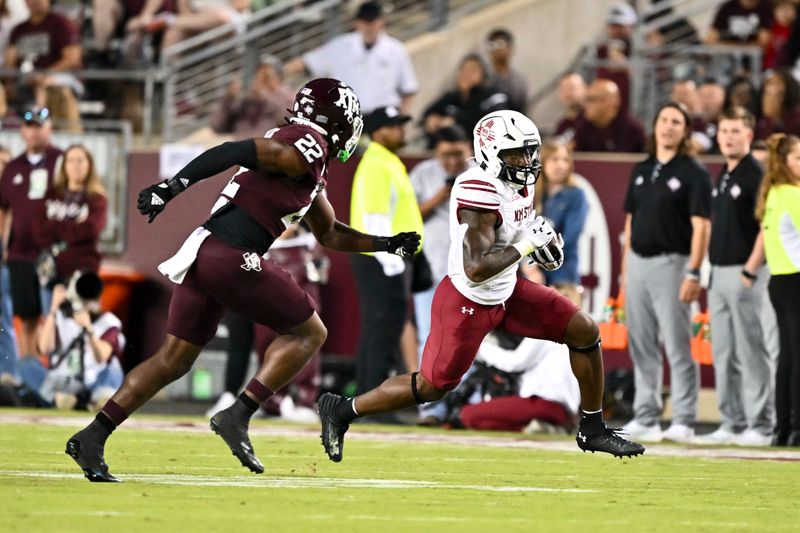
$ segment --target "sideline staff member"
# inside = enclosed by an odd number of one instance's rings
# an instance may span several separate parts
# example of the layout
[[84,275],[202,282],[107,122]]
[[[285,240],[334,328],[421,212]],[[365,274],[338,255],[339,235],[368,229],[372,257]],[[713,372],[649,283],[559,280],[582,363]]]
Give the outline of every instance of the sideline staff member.
[[[633,361],[635,385],[634,418],[626,427],[629,438],[646,442],[658,442],[664,439],[680,442],[690,442],[694,435],[700,369],[691,357],[689,303],[697,299],[700,291],[699,271],[707,246],[711,197],[711,184],[708,172],[690,155],[691,121],[684,107],[676,103],[668,103],[660,108],[653,123],[653,133],[650,140],[650,157],[634,167],[626,198],[625,249],[623,254],[622,279],[625,288],[630,352]],[[663,341],[670,368],[673,418],[671,426],[662,433],[659,422],[662,411],[662,363],[659,337]]]

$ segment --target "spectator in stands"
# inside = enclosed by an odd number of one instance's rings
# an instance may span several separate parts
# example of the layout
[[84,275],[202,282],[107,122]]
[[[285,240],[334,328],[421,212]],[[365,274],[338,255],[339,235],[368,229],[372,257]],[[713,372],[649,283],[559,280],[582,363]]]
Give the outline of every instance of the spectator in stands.
[[36,354],[37,325],[44,309],[49,308],[46,304],[47,294],[40,294],[41,289],[35,267],[35,263],[41,251],[34,238],[35,217],[44,201],[47,190],[51,187],[56,170],[56,165],[62,154],[61,150],[49,144],[52,128],[49,118],[49,111],[45,108],[33,108],[23,114],[20,132],[26,146],[25,152],[8,163],[0,179],[0,226],[3,242],[8,244],[4,254],[4,260],[8,266],[14,313],[21,318],[21,333],[19,339],[19,351],[24,356]]
[[[4,242],[0,239],[0,384],[7,383],[16,383],[16,364],[18,357],[18,353],[13,322],[13,311],[8,270],[5,259]],[[6,147],[0,145],[0,177],[11,158],[11,154]]]
[[585,100],[584,121],[579,125],[575,135],[574,151],[615,152],[640,152],[644,150],[644,130],[640,123],[620,107],[621,103],[619,91],[615,83],[611,80],[597,79],[589,86]]
[[[287,271],[310,296],[316,311],[320,313],[320,286],[327,282],[330,263],[323,249],[303,224],[294,224],[289,226],[270,248],[267,258]],[[250,360],[251,352],[255,346],[260,365],[269,345],[278,335],[272,330],[254,322],[239,314],[229,311],[224,321],[228,329],[228,347],[225,374],[225,390],[215,404],[205,413],[209,417],[233,405],[243,387]],[[261,406],[264,412],[295,422],[318,422],[318,418],[313,408],[319,395],[321,376],[321,356],[318,352],[293,380]]]
[[769,39],[765,49],[761,67],[765,70],[771,69],[778,66],[779,57],[782,52],[783,48],[789,40],[797,17],[797,4],[796,0],[773,0],[773,22],[769,31]]
[[700,443],[766,446],[771,442],[773,426],[772,383],[770,361],[761,324],[762,304],[766,299],[768,272],[763,267],[763,240],[759,236],[759,223],[755,216],[755,206],[763,174],[762,166],[749,154],[755,120],[745,108],[736,107],[726,110],[720,118],[718,136],[720,151],[727,161],[712,192],[713,223],[709,244],[709,259],[712,266],[708,300],[711,330],[715,339],[712,344],[716,394],[722,423],[715,432],[697,438]]
[[[431,328],[431,306],[436,286],[447,275],[449,242],[449,209],[450,193],[456,177],[473,164],[469,159],[473,153],[464,131],[457,124],[436,131],[434,150],[436,156],[416,165],[409,175],[422,216],[426,238],[423,244],[423,251],[431,269],[433,285],[430,289],[414,294],[415,313],[420,357]],[[420,406],[420,423],[424,425],[437,425],[445,420],[445,407],[437,401]]]
[[542,172],[536,184],[535,200],[537,204],[536,211],[550,222],[554,230],[562,235],[564,259],[563,265],[557,270],[544,272],[545,280],[547,284],[572,300],[576,305],[580,306],[582,290],[579,271],[578,243],[588,212],[588,203],[583,192],[574,182],[573,163],[571,150],[567,144],[555,143],[550,142],[543,145],[540,153]]
[[105,226],[107,218],[107,198],[101,179],[96,170],[93,157],[84,145],[72,145],[64,152],[61,166],[34,221],[34,235],[40,248],[45,250],[44,257],[40,257],[40,264],[45,261],[45,272],[54,274],[54,278],[63,281],[68,280],[75,271],[99,272],[101,256],[98,246],[101,233]]
[[354,23],[356,31],[342,35],[286,64],[286,75],[291,76],[305,71],[315,77],[330,77],[338,79],[351,86],[359,97],[362,111],[366,114],[376,109],[391,106],[399,108],[404,113],[409,111],[413,95],[418,91],[418,85],[410,58],[402,42],[389,36],[384,32],[385,20],[379,2],[368,1],[361,4],[357,12]]
[[701,117],[705,120],[706,124],[705,134],[711,141],[711,147],[707,152],[714,153],[718,153],[718,146],[716,141],[717,125],[719,117],[723,109],[725,98],[725,89],[720,85],[713,81],[707,80],[700,85],[697,92],[700,104],[700,109]]
[[54,130],[69,133],[83,133],[83,127],[81,121],[78,105],[78,101],[72,90],[68,87],[57,85],[47,85],[40,93],[39,102],[39,106],[49,108]]
[[492,69],[492,74],[489,83],[492,87],[508,96],[508,104],[507,108],[524,113],[527,106],[528,90],[528,83],[522,73],[511,67],[511,60],[514,50],[514,40],[512,34],[507,29],[495,29],[488,35],[486,44]]
[[537,339],[514,337],[503,331],[496,330],[490,333],[480,346],[476,360],[508,373],[520,373],[518,380],[518,391],[511,395],[494,397],[489,400],[464,406],[460,413],[460,420],[466,428],[485,430],[521,431],[533,433],[567,432],[573,430],[580,402],[580,393],[577,381],[571,370],[569,352],[565,345]]
[[113,313],[101,310],[99,301],[102,291],[102,282],[96,273],[78,273],[70,279],[69,288],[61,284],[54,287],[52,305],[42,325],[38,338],[39,351],[50,360],[49,368],[45,368],[37,357],[25,358],[20,365],[20,373],[24,384],[39,396],[43,404],[65,409],[92,407],[97,410],[112,396],[121,385],[124,377],[119,361],[125,345],[121,321]]
[[781,132],[795,135],[800,134],[800,110],[798,106],[800,102],[800,86],[788,70],[784,69],[777,69],[766,74],[763,84],[760,101],[761,107],[756,127],[756,139],[767,139],[771,134]]
[[169,18],[175,15],[177,3],[173,0],[92,0],[92,25],[97,66],[102,67],[113,66],[115,62],[112,58],[109,47],[113,38],[122,30],[130,41],[131,47],[140,47],[142,38],[145,33],[153,33],[160,25],[164,25]]
[[284,83],[282,63],[275,56],[263,55],[249,91],[243,95],[241,83],[238,79],[230,84],[228,90],[211,119],[212,128],[219,133],[233,133],[237,138],[262,137],[269,130],[281,124],[286,114],[286,110],[292,107],[295,93]]
[[154,18],[152,22],[144,26],[144,30],[151,33],[163,30],[161,45],[162,50],[178,43],[194,35],[228,24],[232,24],[236,32],[242,33],[245,29],[245,25],[242,14],[249,10],[251,0],[212,0],[200,3],[187,0],[176,0],[177,14],[164,13]]
[[67,85],[78,91],[82,91],[82,86],[75,76],[67,72],[79,69],[82,65],[79,33],[70,20],[51,9],[50,0],[25,0],[30,12],[30,18],[13,28],[5,55],[5,64],[11,67],[20,68],[24,73],[34,69],[45,70],[47,74],[35,74],[28,78],[26,82],[32,84],[34,89],[44,84],[46,79],[52,84]]
[[800,138],[794,135],[776,134],[768,139],[769,156],[767,170],[759,192],[755,216],[762,222],[766,259],[771,272],[768,292],[778,318],[780,350],[776,374],[776,428],[772,443],[776,446],[800,446],[800,327],[800,214]]
[[[396,153],[405,143],[404,125],[410,120],[409,116],[401,114],[397,108],[388,107],[376,110],[364,116],[364,130],[371,138],[353,179],[350,216],[350,226],[361,232],[414,231],[423,235],[423,222],[413,188],[404,165]],[[358,388],[361,392],[369,390],[380,384],[388,377],[390,367],[399,348],[400,338],[406,322],[411,280],[411,260],[383,252],[351,254],[351,264],[359,298],[361,322],[356,368]]]
[[635,9],[628,3],[621,3],[610,6],[607,17],[607,40],[599,45],[597,49],[597,58],[600,62],[596,71],[596,78],[612,80],[617,86],[620,94],[621,108],[625,110],[629,110],[630,82],[630,69],[629,60],[631,55],[632,45],[631,37],[638,18]]
[[[681,442],[692,442],[699,387],[699,370],[690,353],[689,304],[698,298],[700,291],[700,268],[705,254],[708,239],[711,196],[711,184],[708,173],[691,155],[691,131],[689,114],[680,104],[668,103],[657,112],[653,125],[649,157],[633,168],[625,202],[626,215],[623,259],[621,267],[621,286],[625,293],[625,312],[628,326],[629,352],[633,361],[635,387],[634,418],[625,428],[629,436],[648,442],[658,442],[665,439]],[[662,362],[660,342],[662,340],[670,368],[670,386],[673,415],[670,427],[662,433],[659,422],[662,412]]]
[[557,124],[555,132],[564,142],[571,142],[579,125],[584,119],[584,109],[587,86],[583,77],[579,74],[575,72],[568,72],[560,77],[558,88],[558,98],[560,102],[564,107],[564,115]]
[[456,88],[444,94],[427,107],[423,115],[424,127],[429,143],[429,147],[433,147],[434,133],[440,129],[455,124],[462,128],[467,133],[470,143],[473,127],[483,116],[489,112],[506,108],[508,104],[508,96],[488,86],[488,70],[482,59],[476,54],[469,54],[460,61],[456,78]]
[[710,29],[704,40],[708,44],[717,44],[722,43],[740,45],[751,45],[765,47],[769,40],[769,30],[772,24],[772,8],[769,0],[729,0],[720,5],[715,15]]
[[0,126],[2,126],[2,121],[6,116],[8,112],[8,104],[6,96],[6,92],[4,86],[0,83]]
[[702,115],[702,110],[699,96],[695,82],[692,80],[689,79],[676,81],[673,85],[670,100],[681,104],[686,107],[689,112],[691,118],[692,138],[695,153],[700,153],[708,151],[712,145],[712,140],[706,135],[707,125]]
[[12,29],[18,24],[27,18],[27,13],[14,12],[10,9],[8,0],[0,0],[0,66],[5,66],[5,55],[8,45]]
[[747,76],[735,76],[729,83],[726,89],[724,108],[728,108],[734,106],[740,106],[745,108],[756,116],[758,116],[759,102],[758,90],[751,78]]

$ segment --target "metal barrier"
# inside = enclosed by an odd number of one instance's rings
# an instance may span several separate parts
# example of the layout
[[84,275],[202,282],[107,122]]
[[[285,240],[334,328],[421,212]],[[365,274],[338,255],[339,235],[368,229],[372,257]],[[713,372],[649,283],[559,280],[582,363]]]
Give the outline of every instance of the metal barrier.
[[[73,144],[84,144],[92,155],[98,173],[101,177],[107,190],[108,209],[106,225],[100,237],[100,250],[106,254],[117,254],[123,252],[125,247],[127,208],[128,157],[132,142],[132,133],[130,123],[123,121],[102,120],[94,121],[87,120],[82,122],[84,133],[67,133],[54,131],[51,142],[55,146],[64,149]],[[3,129],[0,133],[0,145],[7,147],[14,158],[25,151],[25,145],[18,131]]]
[[[244,25],[239,28],[232,24],[227,24],[181,42],[165,50],[162,54],[160,69],[163,75],[164,93],[161,116],[164,140],[174,141],[207,125],[214,107],[223,96],[230,82],[240,78],[247,84],[256,69],[260,55],[268,53],[286,61],[322,44],[338,34],[349,30],[353,13],[345,8],[351,3],[346,0],[322,0],[305,7],[303,0],[285,0],[244,17]],[[488,0],[396,0],[386,14],[388,33],[402,40],[443,27],[448,21],[465,15],[492,3]]]

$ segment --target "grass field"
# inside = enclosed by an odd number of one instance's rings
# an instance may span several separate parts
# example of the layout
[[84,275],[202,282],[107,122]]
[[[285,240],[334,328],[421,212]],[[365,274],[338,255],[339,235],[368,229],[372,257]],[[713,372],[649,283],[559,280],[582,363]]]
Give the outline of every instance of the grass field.
[[627,460],[579,452],[570,439],[528,439],[507,434],[473,433],[359,425],[348,432],[343,463],[329,462],[319,443],[318,428],[253,421],[252,443],[267,469],[263,475],[249,474],[200,418],[134,417],[110,439],[105,455],[113,473],[125,481],[118,484],[90,484],[64,452],[64,441],[90,418],[45,411],[0,410],[0,531],[253,531],[410,531],[710,531],[797,531],[800,518],[797,496],[800,485],[800,452],[652,445],[643,457]]

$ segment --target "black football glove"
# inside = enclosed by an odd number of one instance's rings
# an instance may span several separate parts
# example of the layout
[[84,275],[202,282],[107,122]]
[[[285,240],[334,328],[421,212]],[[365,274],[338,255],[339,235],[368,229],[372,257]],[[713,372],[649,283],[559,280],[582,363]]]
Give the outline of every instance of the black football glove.
[[404,258],[412,256],[418,248],[421,240],[421,236],[415,232],[403,232],[391,237],[376,237],[376,251],[386,251]]
[[169,186],[167,182],[162,182],[150,186],[140,191],[138,196],[137,207],[139,211],[142,215],[149,216],[148,223],[152,223],[156,216],[163,211],[167,203],[175,196],[176,192]]

